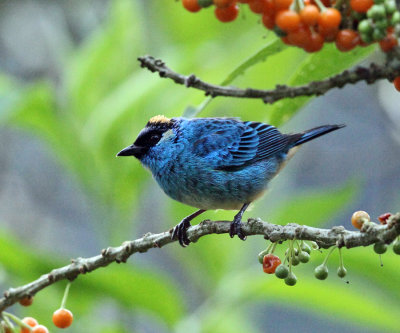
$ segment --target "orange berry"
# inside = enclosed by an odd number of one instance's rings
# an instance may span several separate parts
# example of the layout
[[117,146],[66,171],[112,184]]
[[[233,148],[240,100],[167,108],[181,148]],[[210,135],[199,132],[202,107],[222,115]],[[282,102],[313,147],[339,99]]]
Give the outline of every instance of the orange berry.
[[30,306],[33,302],[33,297],[31,296],[29,296],[24,298],[20,300],[19,301],[20,305],[25,306]]
[[[26,317],[22,319],[22,322],[31,327],[34,327],[38,325],[38,321],[35,318],[31,317]],[[30,333],[31,331],[29,329],[22,327],[21,328],[20,332],[23,333]]]
[[318,23],[321,28],[326,29],[331,29],[338,28],[341,22],[341,15],[339,11],[337,9],[333,8],[328,8],[323,11],[320,14],[318,19]]
[[396,37],[391,33],[388,33],[384,39],[383,39],[379,42],[381,50],[384,52],[388,52],[398,45],[398,41]]
[[248,4],[251,11],[258,14],[263,13],[265,5],[265,1],[263,0],[250,0]]
[[316,33],[312,33],[309,40],[304,47],[304,50],[307,52],[311,53],[320,51],[322,48],[324,43],[324,39],[320,34]]
[[43,325],[38,325],[34,327],[33,328],[31,332],[34,333],[49,333],[48,329]]
[[359,44],[360,40],[359,34],[355,31],[351,29],[343,29],[338,32],[335,42],[337,49],[343,52],[349,51]]
[[228,7],[233,1],[231,0],[213,0],[214,5],[220,8]]
[[185,9],[191,12],[197,12],[202,8],[198,5],[198,1],[196,0],[182,0],[182,4]]
[[290,5],[292,4],[293,0],[276,0],[274,1],[275,5],[276,11],[285,10],[289,9]]
[[318,22],[319,15],[320,13],[318,7],[314,5],[307,5],[299,13],[301,21],[305,24],[312,26],[316,25]]
[[285,31],[292,31],[298,29],[300,25],[300,17],[298,13],[292,10],[279,11],[275,19],[275,22],[278,27]]
[[70,326],[71,325],[73,320],[73,316],[72,312],[66,309],[60,308],[53,313],[52,319],[55,326],[59,328],[66,328]]
[[265,27],[270,30],[272,30],[274,28],[275,24],[275,19],[273,15],[269,15],[268,13],[264,13],[262,17],[262,22]]
[[369,214],[364,211],[357,211],[352,215],[351,220],[351,222],[354,227],[358,229],[361,229],[363,224],[364,224],[364,221],[370,221],[370,217]]
[[235,4],[234,4],[224,8],[215,8],[215,12],[214,10],[215,15],[219,21],[224,22],[230,22],[236,19],[238,15],[239,9],[239,7]]
[[350,7],[355,11],[361,13],[365,13],[371,8],[374,3],[374,1],[372,0],[350,0]]
[[273,0],[264,0],[263,13],[263,14],[267,14],[273,16],[276,14],[274,13],[278,10],[275,7],[275,1]]
[[396,90],[398,90],[400,93],[400,76],[399,76],[395,78],[393,82],[394,85]]

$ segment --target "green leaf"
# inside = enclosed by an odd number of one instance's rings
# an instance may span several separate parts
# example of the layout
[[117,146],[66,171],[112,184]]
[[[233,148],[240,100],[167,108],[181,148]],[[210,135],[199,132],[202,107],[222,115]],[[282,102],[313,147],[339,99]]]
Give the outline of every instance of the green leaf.
[[[228,85],[234,81],[238,77],[242,75],[250,68],[259,63],[267,60],[267,58],[277,54],[285,50],[287,46],[283,44],[281,40],[274,35],[266,44],[263,48],[245,60],[230,72],[224,80],[219,84],[222,86]],[[190,108],[185,109],[183,116],[192,118],[199,114],[212,100],[212,97],[207,97],[196,109]]]
[[[320,80],[327,78],[353,66],[365,58],[375,50],[375,46],[363,48],[359,47],[350,52],[339,52],[333,44],[327,44],[320,52],[310,55],[298,64],[297,68],[290,79],[286,83],[290,86],[295,86],[309,83],[313,81]],[[314,97],[300,97],[298,98],[287,98],[273,104],[269,111],[270,119],[270,123],[278,126],[285,122],[298,112],[298,110]]]

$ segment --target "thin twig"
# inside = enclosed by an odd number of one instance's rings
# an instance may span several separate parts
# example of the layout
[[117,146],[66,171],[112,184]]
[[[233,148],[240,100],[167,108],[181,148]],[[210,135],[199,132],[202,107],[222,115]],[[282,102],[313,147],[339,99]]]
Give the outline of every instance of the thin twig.
[[[391,243],[400,233],[400,212],[389,218],[387,225],[381,225],[369,223],[360,231],[349,231],[342,227],[334,227],[330,229],[321,229],[292,223],[284,226],[264,222],[259,219],[250,219],[243,226],[242,230],[247,235],[261,235],[273,242],[284,241],[290,239],[315,241],[323,248],[334,246],[351,248],[370,245],[378,242]],[[131,255],[138,252],[145,252],[152,248],[159,248],[177,240],[171,240],[171,231],[155,234],[147,234],[136,240],[124,242],[121,246],[104,249],[100,255],[88,258],[79,258],[72,260],[71,264],[53,270],[28,284],[15,288],[11,288],[4,292],[4,297],[0,299],[0,312],[27,296],[32,296],[44,288],[64,279],[72,280],[81,275],[109,265],[114,262],[126,262]],[[211,221],[207,220],[188,229],[188,237],[193,242],[204,236],[212,234],[224,234],[229,233],[231,221]]]
[[354,84],[360,81],[364,81],[369,84],[373,83],[380,79],[387,79],[391,80],[400,75],[400,66],[387,64],[383,65],[371,64],[367,67],[358,66],[350,70],[346,70],[341,73],[324,80],[314,81],[304,85],[292,87],[285,85],[278,85],[272,90],[263,90],[250,88],[242,89],[230,86],[224,86],[216,85],[203,81],[193,74],[186,76],[178,73],[167,67],[163,61],[148,55],[138,58],[142,66],[148,69],[152,72],[158,72],[161,77],[172,79],[176,83],[195,88],[204,91],[206,96],[216,97],[217,96],[260,99],[265,103],[272,103],[285,98],[292,98],[302,96],[306,96],[321,95],[334,88],[341,88],[347,84]]

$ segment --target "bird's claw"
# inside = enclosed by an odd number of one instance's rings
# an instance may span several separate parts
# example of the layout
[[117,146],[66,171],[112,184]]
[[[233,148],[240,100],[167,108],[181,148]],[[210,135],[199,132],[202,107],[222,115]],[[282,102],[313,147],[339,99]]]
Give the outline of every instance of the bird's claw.
[[184,247],[188,246],[190,244],[190,240],[188,238],[187,234],[187,230],[191,225],[189,221],[185,218],[179,224],[174,227],[171,238],[173,240],[177,238],[181,246]]
[[242,241],[246,240],[247,236],[243,233],[242,228],[242,224],[240,220],[236,220],[236,218],[230,225],[230,229],[229,234],[232,239],[236,234]]

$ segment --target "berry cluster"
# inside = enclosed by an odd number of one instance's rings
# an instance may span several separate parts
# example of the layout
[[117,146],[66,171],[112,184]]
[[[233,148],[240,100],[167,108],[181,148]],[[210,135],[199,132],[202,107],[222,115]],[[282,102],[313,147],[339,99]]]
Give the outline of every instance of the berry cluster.
[[[307,52],[316,52],[322,49],[324,43],[334,42],[338,50],[344,52],[352,50],[357,46],[365,46],[378,41],[382,51],[388,52],[398,45],[398,38],[400,34],[400,13],[397,8],[395,0],[352,0],[348,1],[338,0],[182,0],[183,7],[191,12],[196,12],[206,7],[215,6],[214,12],[217,19],[222,22],[230,22],[236,19],[240,9],[239,5],[247,5],[253,13],[261,15],[261,21],[266,28],[275,32],[281,39],[286,44],[302,48]],[[400,91],[400,76],[394,79],[395,88]]]
[[[371,221],[370,217],[368,213],[364,211],[357,211],[352,215],[351,222],[354,227],[363,231],[367,230],[371,227],[375,225],[375,223]],[[386,252],[388,245],[382,242],[378,242],[374,244],[373,250],[378,254],[382,254]],[[389,220],[392,215],[391,213],[384,213],[378,217],[379,222],[383,225],[387,225]],[[398,236],[393,243],[393,252],[398,255],[400,255],[400,239]]]
[[[258,258],[263,267],[263,271],[268,274],[273,274],[280,279],[283,279],[287,285],[292,286],[297,283],[297,278],[292,271],[292,267],[302,263],[307,263],[310,259],[311,250],[319,250],[318,244],[310,241],[311,247],[305,241],[289,240],[283,263],[279,257],[274,254],[277,243],[272,243],[263,251],[259,253]],[[314,276],[320,280],[325,280],[328,276],[328,272],[327,261],[334,250],[338,249],[339,253],[339,266],[337,270],[337,276],[343,278],[347,275],[347,271],[343,264],[343,260],[341,248],[335,245],[331,247],[322,264],[316,267],[314,271]],[[365,211],[357,211],[352,216],[351,221],[353,226],[363,232],[376,225],[376,224],[370,221],[370,216]],[[382,242],[376,242],[373,247],[374,251],[380,255],[386,252],[388,245]],[[379,216],[378,219],[382,225],[389,225],[392,213],[386,213]],[[400,236],[393,243],[393,250],[395,254],[400,255]]]
[[[14,315],[10,313],[3,311],[2,314],[2,320],[0,323],[0,333],[49,333],[49,330],[44,325],[40,325],[36,319],[32,317],[26,317],[21,319]],[[66,328],[71,325],[73,320],[73,316],[72,312],[64,308],[68,296],[70,284],[69,282],[65,290],[63,299],[60,308],[53,313],[52,319],[55,326],[59,328]],[[33,296],[22,298],[19,302],[22,306],[30,306],[33,302]]]

